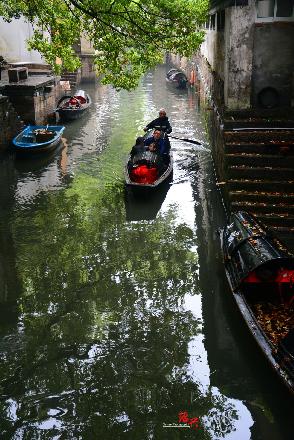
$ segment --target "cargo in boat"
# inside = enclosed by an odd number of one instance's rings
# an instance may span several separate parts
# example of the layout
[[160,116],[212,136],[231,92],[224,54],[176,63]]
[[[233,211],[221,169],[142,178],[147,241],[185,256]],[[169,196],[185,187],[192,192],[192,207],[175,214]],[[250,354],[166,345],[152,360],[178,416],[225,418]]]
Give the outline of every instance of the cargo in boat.
[[250,331],[270,364],[287,387],[294,395],[294,258],[287,248],[248,212],[240,211],[232,214],[227,225],[222,234],[222,246],[226,273],[234,298],[243,317]]

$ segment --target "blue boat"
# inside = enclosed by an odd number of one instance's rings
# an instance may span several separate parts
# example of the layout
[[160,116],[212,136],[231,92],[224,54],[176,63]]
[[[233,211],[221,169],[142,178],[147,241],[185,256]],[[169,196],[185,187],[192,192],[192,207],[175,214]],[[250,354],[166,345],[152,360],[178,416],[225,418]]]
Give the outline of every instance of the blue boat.
[[12,142],[15,150],[18,153],[25,153],[32,154],[51,151],[60,143],[61,136],[65,128],[64,126],[50,125],[45,126],[29,125],[20,133],[14,138]]

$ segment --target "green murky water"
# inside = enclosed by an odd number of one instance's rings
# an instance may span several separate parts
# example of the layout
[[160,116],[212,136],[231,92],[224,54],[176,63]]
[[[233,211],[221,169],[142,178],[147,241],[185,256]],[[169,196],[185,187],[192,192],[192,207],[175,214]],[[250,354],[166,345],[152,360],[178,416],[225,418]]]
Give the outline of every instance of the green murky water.
[[[230,440],[269,439],[278,440],[291,438],[290,404],[286,393],[274,377],[241,323],[225,281],[217,231],[223,224],[225,217],[214,179],[211,159],[196,95],[190,91],[178,92],[165,83],[165,66],[145,76],[138,90],[131,93],[115,91],[109,87],[85,85],[94,100],[89,114],[78,121],[67,124],[62,145],[53,155],[33,160],[19,160],[9,155],[2,157],[0,164],[0,430],[3,439],[127,439],[134,440],[157,439],[226,439]],[[136,136],[142,133],[142,128],[162,106],[166,107],[176,136],[203,140],[203,147],[176,140],[172,141],[175,163],[173,180],[150,199],[136,200],[124,191],[123,165]],[[177,426],[180,411],[190,418],[199,418],[199,426],[192,429]]]

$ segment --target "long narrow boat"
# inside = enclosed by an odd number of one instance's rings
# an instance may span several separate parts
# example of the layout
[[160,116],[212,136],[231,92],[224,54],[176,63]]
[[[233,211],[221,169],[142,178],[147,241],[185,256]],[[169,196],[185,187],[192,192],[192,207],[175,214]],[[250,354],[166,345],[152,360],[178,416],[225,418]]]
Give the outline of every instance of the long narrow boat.
[[247,212],[241,211],[232,214],[228,224],[222,234],[222,244],[226,274],[236,303],[249,329],[269,363],[284,383],[294,395],[294,257],[280,241],[275,238],[258,222]]
[[173,68],[169,70],[166,75],[166,81],[169,83],[173,85],[177,88],[182,89],[186,88],[188,81],[188,80],[185,74],[179,70],[177,69]]
[[164,182],[165,182],[171,177],[173,170],[173,157],[172,152],[170,152],[167,163],[163,163],[162,165],[160,156],[147,150],[146,152],[140,154],[135,157],[129,156],[128,160],[125,166],[125,181],[128,188],[138,192],[148,192],[153,191],[157,188]]
[[68,121],[77,119],[81,117],[86,111],[90,106],[92,102],[90,96],[83,90],[79,90],[72,96],[65,96],[60,99],[57,106],[56,111],[59,115],[60,119],[64,121]]
[[31,154],[42,153],[46,152],[51,151],[56,148],[59,143],[60,143],[62,134],[65,128],[64,126],[50,125],[45,126],[35,125],[29,125],[20,133],[12,141],[14,149],[17,153],[26,154]]

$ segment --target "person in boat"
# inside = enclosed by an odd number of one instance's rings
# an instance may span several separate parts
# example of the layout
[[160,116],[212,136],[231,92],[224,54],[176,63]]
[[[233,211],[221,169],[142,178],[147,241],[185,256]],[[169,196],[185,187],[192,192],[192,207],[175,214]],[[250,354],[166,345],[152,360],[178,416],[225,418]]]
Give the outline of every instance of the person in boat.
[[144,137],[140,136],[141,137],[137,137],[135,144],[132,148],[131,153],[130,153],[132,158],[136,155],[142,153],[146,151],[147,149],[144,143]]
[[150,129],[156,129],[156,128],[168,134],[172,132],[172,128],[166,114],[166,110],[163,108],[159,110],[159,117],[155,119],[145,126],[144,131],[148,131]]
[[148,138],[144,141],[145,146],[148,146],[149,150],[150,151],[154,153],[155,153],[161,157],[163,164],[168,164],[169,160],[170,144],[169,140],[166,134],[156,129],[154,131],[152,136]]

